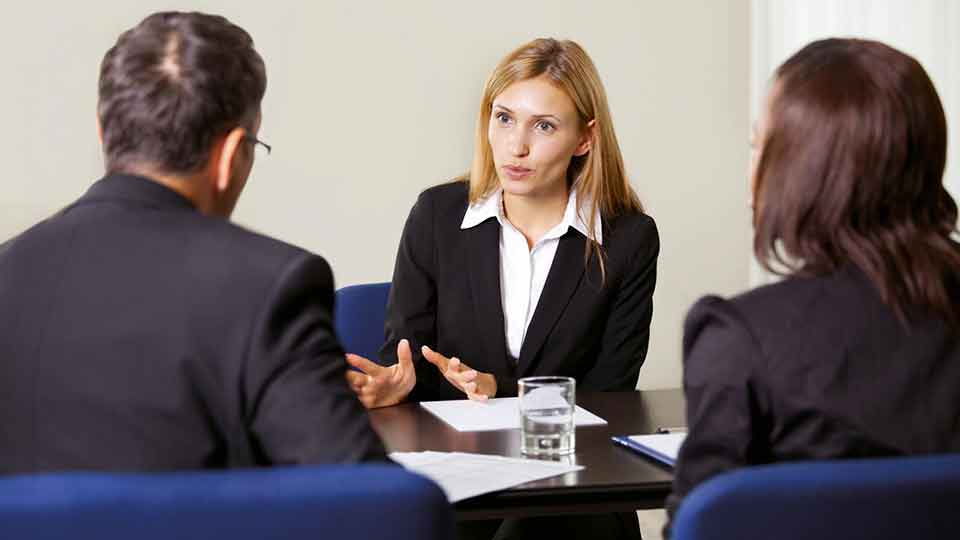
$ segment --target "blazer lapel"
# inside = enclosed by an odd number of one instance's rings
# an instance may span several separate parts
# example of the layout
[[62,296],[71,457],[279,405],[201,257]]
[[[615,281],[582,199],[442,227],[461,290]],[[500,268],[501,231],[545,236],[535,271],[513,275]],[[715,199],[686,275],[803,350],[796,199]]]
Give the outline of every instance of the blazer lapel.
[[533,362],[556,323],[567,307],[582,278],[584,267],[585,238],[577,232],[570,230],[561,238],[545,284],[532,319],[527,330],[521,349],[518,368],[518,377],[526,376],[533,366]]
[[515,366],[508,359],[506,348],[505,329],[500,282],[499,223],[493,218],[463,231],[466,236],[466,247],[470,253],[469,258],[471,263],[468,269],[470,285],[476,317],[477,326],[476,330],[489,358],[489,364],[497,368],[496,371],[506,374],[515,374]]

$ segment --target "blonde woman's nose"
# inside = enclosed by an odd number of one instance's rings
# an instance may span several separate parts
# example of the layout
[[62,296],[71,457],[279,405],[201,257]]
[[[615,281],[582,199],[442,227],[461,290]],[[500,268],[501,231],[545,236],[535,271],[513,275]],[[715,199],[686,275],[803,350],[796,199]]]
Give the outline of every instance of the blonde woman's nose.
[[511,154],[515,156],[526,156],[529,152],[529,145],[525,135],[521,130],[517,130],[509,136],[508,143],[508,148]]

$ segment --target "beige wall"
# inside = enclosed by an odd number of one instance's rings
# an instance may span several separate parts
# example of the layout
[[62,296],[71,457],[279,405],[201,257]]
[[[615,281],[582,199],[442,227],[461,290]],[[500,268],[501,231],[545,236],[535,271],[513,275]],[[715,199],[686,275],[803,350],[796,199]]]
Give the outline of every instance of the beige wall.
[[630,176],[660,228],[662,246],[650,352],[639,382],[644,389],[680,385],[680,331],[685,311],[697,297],[707,292],[734,293],[746,287],[749,228],[746,201],[749,64],[748,1],[485,1],[189,2],[112,1],[83,3],[23,3],[0,24],[5,73],[0,98],[5,110],[0,142],[6,169],[0,188],[0,241],[76,198],[102,172],[94,128],[97,68],[102,55],[120,32],[153,10],[183,6],[222,13],[251,32],[268,66],[269,82],[260,137],[275,146],[274,154],[259,161],[235,217],[240,223],[321,253],[333,263],[339,285],[388,280],[404,218],[419,191],[462,172],[470,160],[474,113],[483,81],[499,58],[521,42],[537,36],[569,37],[580,42],[593,57],[605,82]]

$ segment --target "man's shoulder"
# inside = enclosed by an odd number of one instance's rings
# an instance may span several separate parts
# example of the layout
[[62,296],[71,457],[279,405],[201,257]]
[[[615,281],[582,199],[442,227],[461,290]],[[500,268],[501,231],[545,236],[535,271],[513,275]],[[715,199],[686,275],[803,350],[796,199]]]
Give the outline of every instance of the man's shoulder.
[[[306,256],[311,254],[308,250],[287,242],[224,219],[197,215],[195,221],[198,227],[197,237],[201,241],[222,246],[227,249],[245,257],[260,257],[285,259],[296,256]],[[214,246],[207,246],[214,250]]]
[[240,280],[264,280],[272,282],[279,278],[289,266],[298,261],[315,261],[324,266],[329,266],[322,257],[308,250],[290,243],[221,219],[200,216],[194,233],[190,255],[196,262],[201,272],[205,269],[216,275],[220,275],[228,267],[233,277]]

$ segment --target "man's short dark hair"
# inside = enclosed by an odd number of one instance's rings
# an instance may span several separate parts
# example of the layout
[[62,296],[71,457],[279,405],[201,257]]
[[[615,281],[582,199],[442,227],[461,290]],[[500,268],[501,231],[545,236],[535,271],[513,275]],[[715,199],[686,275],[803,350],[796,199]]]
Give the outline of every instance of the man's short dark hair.
[[199,13],[164,12],[151,15],[135,27],[123,33],[103,59],[100,72],[98,113],[102,129],[107,172],[128,172],[132,167],[147,165],[166,173],[192,173],[203,167],[215,138],[236,127],[253,128],[266,87],[266,76],[264,64],[247,32],[222,17]]

